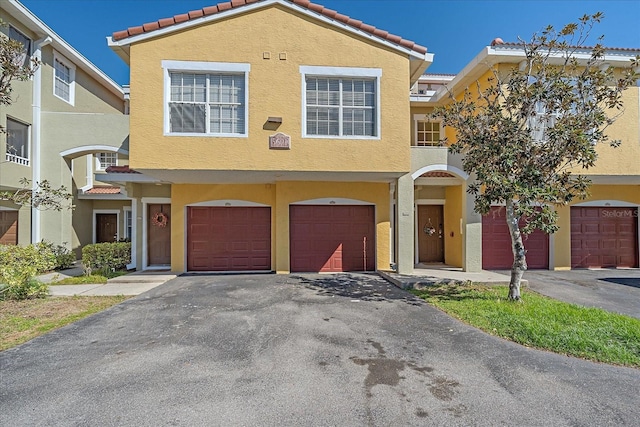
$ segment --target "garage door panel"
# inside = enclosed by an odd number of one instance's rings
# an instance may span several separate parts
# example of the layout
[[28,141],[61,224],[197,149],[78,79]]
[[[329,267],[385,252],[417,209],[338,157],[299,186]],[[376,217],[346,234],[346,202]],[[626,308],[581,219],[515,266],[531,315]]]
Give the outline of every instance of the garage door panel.
[[[638,261],[637,209],[631,208],[571,207],[571,252],[572,268],[607,267],[638,267]],[[600,231],[597,233],[591,233],[595,229]]]
[[189,270],[206,271],[271,270],[271,208],[267,207],[189,207],[188,246],[187,258]]
[[[482,257],[483,269],[511,269],[513,262],[513,255],[511,239],[508,227],[506,223],[505,211],[505,207],[492,207],[489,213],[482,218]],[[525,247],[527,264],[529,269],[547,269],[549,266],[549,239],[548,235],[540,230],[536,230],[528,235],[523,235],[523,243]],[[521,221],[520,225],[524,226],[524,221]]]
[[[375,270],[375,244],[374,236],[375,230],[374,215],[375,211],[373,206],[347,206],[341,205],[323,206],[305,205],[290,207],[290,239],[291,271],[302,272],[329,272]],[[365,238],[368,242],[367,255],[363,255],[363,242]],[[304,228],[303,224],[312,224]]]

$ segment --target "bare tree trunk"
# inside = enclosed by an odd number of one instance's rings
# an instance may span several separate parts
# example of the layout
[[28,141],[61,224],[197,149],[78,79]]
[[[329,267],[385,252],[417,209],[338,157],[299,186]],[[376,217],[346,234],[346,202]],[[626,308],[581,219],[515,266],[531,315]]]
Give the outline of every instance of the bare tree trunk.
[[514,204],[513,200],[507,200],[506,205],[506,217],[507,223],[510,233],[512,244],[512,248],[514,259],[511,271],[511,277],[509,287],[509,293],[508,298],[511,300],[517,301],[521,299],[520,290],[521,280],[525,271],[527,270],[525,251],[519,225],[519,218],[515,216],[514,209]]

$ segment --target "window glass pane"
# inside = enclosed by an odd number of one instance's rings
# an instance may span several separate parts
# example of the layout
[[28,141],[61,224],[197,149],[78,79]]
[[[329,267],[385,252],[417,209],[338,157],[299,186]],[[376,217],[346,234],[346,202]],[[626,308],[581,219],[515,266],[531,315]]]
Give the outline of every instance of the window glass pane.
[[170,128],[171,132],[186,133],[204,133],[206,129],[205,124],[205,106],[200,104],[172,103],[169,105],[170,109]]
[[104,171],[107,167],[112,166],[116,166],[117,164],[117,153],[107,152],[103,152],[105,153],[100,153],[97,155],[99,163],[99,168]]
[[68,67],[60,61],[56,59],[54,64],[55,72],[55,81],[54,86],[55,94],[60,97],[67,101],[70,101],[70,94],[71,72],[69,67]]
[[29,126],[19,122],[7,118],[6,131],[6,153],[20,157],[25,159],[29,159],[28,144],[28,134]]
[[29,62],[31,53],[31,40],[23,34],[11,26],[9,26],[9,38],[16,41],[21,43],[23,47],[22,52],[20,56],[16,58],[15,63],[24,66]]

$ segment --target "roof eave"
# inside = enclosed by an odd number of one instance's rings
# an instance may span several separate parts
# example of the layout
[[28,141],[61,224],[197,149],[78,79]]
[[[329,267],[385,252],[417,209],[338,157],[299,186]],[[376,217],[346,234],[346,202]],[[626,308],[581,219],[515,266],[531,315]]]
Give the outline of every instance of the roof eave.
[[168,34],[207,23],[228,18],[232,16],[272,6],[276,4],[295,10],[300,13],[346,30],[346,31],[386,46],[407,55],[411,58],[422,60],[426,60],[428,53],[423,53],[413,49],[399,45],[375,35],[328,17],[320,13],[290,2],[282,0],[265,0],[267,1],[258,2],[204,16],[150,31],[116,40],[112,37],[108,37],[109,45],[118,55],[122,57],[115,49],[116,46],[121,48],[137,42],[167,35]]

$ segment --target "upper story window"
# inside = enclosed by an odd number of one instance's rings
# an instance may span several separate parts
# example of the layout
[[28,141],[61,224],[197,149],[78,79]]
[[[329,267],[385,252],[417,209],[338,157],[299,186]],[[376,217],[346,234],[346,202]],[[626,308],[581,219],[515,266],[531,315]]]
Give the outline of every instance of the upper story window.
[[559,115],[558,113],[547,113],[545,105],[541,102],[536,102],[534,108],[534,114],[527,119],[527,127],[530,129],[532,138],[535,142],[545,142],[547,138],[547,130],[553,127]]
[[106,170],[110,166],[117,166],[117,153],[111,152],[104,152],[102,153],[98,153],[96,157],[97,163],[97,170]]
[[369,139],[376,139],[380,137],[380,79],[382,74],[381,69],[332,67],[300,66],[300,72],[303,78],[303,137],[324,137],[354,139],[358,138]]
[[16,58],[16,63],[22,66],[28,65],[30,59],[31,53],[31,39],[30,39],[22,33],[11,26],[9,26],[9,38],[13,40],[17,41],[21,43],[23,47],[22,53],[19,58]]
[[62,57],[55,53],[54,54],[54,95],[73,105],[74,104],[75,90],[75,66]]
[[185,61],[163,61],[162,65],[165,70],[165,134],[199,136],[205,135],[216,136],[247,136],[247,88],[249,64],[193,62]]
[[23,123],[9,118],[7,118],[6,127],[6,160],[15,163],[27,166],[29,165],[29,125]]
[[414,138],[416,146],[442,146],[443,144],[442,140],[444,136],[441,121],[433,121],[427,120],[426,115],[414,115],[415,134]]

